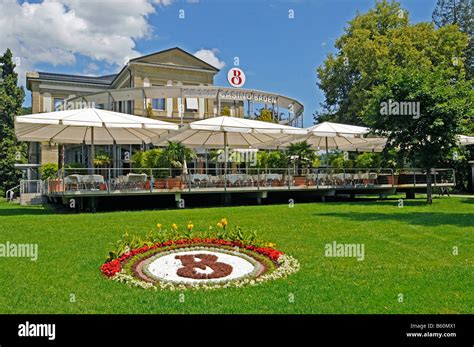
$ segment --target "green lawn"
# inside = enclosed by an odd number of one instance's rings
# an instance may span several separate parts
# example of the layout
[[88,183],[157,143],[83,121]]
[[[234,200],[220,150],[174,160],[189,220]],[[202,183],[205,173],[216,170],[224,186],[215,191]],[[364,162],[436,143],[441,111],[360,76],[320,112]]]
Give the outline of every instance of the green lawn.
[[[397,200],[298,204],[291,208],[285,205],[253,206],[176,210],[102,213],[90,214],[59,214],[40,207],[25,207],[0,201],[0,243],[39,243],[39,259],[35,262],[22,258],[0,258],[0,313],[474,313],[474,198],[436,198],[432,206],[425,206],[423,199],[405,200],[405,208],[397,208]],[[198,227],[205,227],[226,216],[230,223],[257,230],[263,239],[277,244],[277,248],[296,257],[301,262],[301,270],[286,280],[279,280],[254,287],[220,290],[209,292],[187,291],[184,302],[180,302],[180,293],[146,291],[104,279],[99,270],[113,242],[125,231],[144,234],[159,222],[168,225],[175,222],[182,226],[190,220]],[[354,258],[329,258],[324,256],[324,245],[334,241],[341,243],[361,243],[365,245],[365,261],[358,261]],[[459,255],[452,255],[454,245],[458,247]],[[76,302],[70,302],[70,294],[75,294]],[[399,294],[403,294],[403,303],[398,302]]]

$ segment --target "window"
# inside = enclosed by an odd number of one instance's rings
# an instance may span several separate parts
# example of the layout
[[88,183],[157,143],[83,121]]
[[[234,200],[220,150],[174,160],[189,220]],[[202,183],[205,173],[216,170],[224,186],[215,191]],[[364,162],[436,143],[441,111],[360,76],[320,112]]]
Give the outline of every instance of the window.
[[64,99],[62,98],[54,98],[54,111],[58,111],[62,110],[63,106]]
[[199,108],[198,103],[198,99],[196,98],[186,98],[186,111],[197,111]]
[[165,110],[165,99],[163,98],[153,98],[152,101],[152,109],[155,110],[161,110],[161,111]]

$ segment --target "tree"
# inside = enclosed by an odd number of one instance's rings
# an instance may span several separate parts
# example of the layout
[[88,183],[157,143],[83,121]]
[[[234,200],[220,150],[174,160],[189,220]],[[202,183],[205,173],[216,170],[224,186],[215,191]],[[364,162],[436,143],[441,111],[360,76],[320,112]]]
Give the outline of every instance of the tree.
[[[458,146],[456,136],[459,134],[463,117],[473,117],[474,103],[474,93],[469,82],[465,80],[463,74],[455,74],[455,69],[442,66],[438,66],[432,69],[422,69],[417,63],[405,68],[394,67],[388,70],[385,81],[371,91],[368,103],[364,110],[364,116],[367,123],[372,127],[379,130],[380,135],[388,137],[388,142],[396,149],[399,157],[408,159],[416,167],[422,168],[426,171],[427,194],[427,203],[432,204],[431,174],[432,168],[437,167],[450,158]],[[383,104],[389,99],[419,103],[421,113],[415,115],[411,114],[402,115],[382,112]]]
[[408,26],[408,15],[402,11],[400,5],[395,2],[382,1],[376,3],[375,7],[365,14],[357,14],[355,18],[349,22],[344,34],[336,40],[335,47],[338,51],[334,54],[330,53],[327,58],[317,70],[318,86],[324,92],[325,100],[321,105],[322,110],[315,114],[315,121],[331,121],[356,125],[364,125],[360,112],[365,101],[365,91],[370,88],[376,83],[377,77],[376,71],[384,61],[390,60],[388,35],[391,29]]
[[26,162],[26,145],[17,141],[14,132],[14,116],[22,114],[22,105],[24,98],[24,92],[23,88],[17,86],[18,78],[14,70],[15,66],[11,50],[7,49],[4,55],[0,57],[0,190],[5,190],[11,188],[16,185],[21,177],[21,171],[14,169],[14,163]]
[[257,110],[259,111],[254,113],[254,114],[257,120],[262,121],[268,122],[275,123],[279,121],[281,116],[285,114],[283,113],[278,114],[278,112],[272,107],[263,107]]
[[317,157],[315,153],[311,148],[311,145],[306,141],[301,141],[303,142],[291,143],[286,152],[287,159],[294,164],[296,170],[295,174],[299,175],[302,170],[299,170],[304,167],[308,168],[311,164]]
[[169,141],[167,145],[163,150],[161,154],[164,159],[166,164],[171,168],[183,168],[184,164],[184,161],[195,158],[196,156],[195,152],[192,149],[188,148],[179,142]]
[[221,115],[224,116],[231,116],[231,111],[229,106],[224,106],[221,111]]
[[460,30],[468,35],[469,39],[469,43],[465,51],[466,60],[465,61],[465,66],[468,78],[474,77],[474,27],[473,23],[474,13],[474,2],[471,0],[438,0],[435,8],[432,14],[432,18],[435,25],[439,28],[449,24],[454,24],[458,26]]
[[[358,125],[366,125],[362,115],[362,111],[367,103],[371,89],[383,83],[387,70],[392,67],[404,67],[416,64],[421,68],[428,68],[439,65],[453,66],[453,57],[458,57],[463,61],[468,39],[466,34],[460,32],[458,26],[448,25],[436,30],[432,23],[420,23],[410,26],[408,13],[402,9],[396,1],[389,2],[385,0],[376,2],[376,6],[364,14],[357,14],[355,18],[349,22],[343,35],[336,41],[335,46],[338,52],[329,55],[322,65],[317,69],[318,85],[325,95],[325,99],[321,106],[321,111],[315,114],[315,121],[330,121]],[[464,70],[464,64],[459,64],[456,70]]]

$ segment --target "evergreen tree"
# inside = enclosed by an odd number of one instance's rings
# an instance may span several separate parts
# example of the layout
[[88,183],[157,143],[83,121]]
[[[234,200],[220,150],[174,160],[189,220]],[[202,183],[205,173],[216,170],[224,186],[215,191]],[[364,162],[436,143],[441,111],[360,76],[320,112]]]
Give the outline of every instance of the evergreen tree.
[[21,175],[21,171],[15,169],[13,164],[25,161],[26,155],[26,145],[18,142],[14,132],[14,117],[22,113],[22,105],[25,94],[23,88],[18,86],[18,77],[16,72],[14,71],[15,67],[11,50],[7,49],[4,55],[0,57],[0,190],[4,191],[18,184]]

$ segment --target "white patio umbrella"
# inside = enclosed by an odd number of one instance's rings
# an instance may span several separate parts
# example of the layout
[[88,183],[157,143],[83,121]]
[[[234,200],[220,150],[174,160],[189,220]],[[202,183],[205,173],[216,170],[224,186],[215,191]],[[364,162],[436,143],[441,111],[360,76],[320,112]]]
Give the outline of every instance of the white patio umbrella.
[[337,149],[355,151],[382,151],[386,141],[384,138],[372,137],[368,137],[370,129],[365,127],[329,122],[322,122],[306,129],[308,134],[305,140],[315,149],[325,149],[327,156],[329,149]]
[[474,145],[474,136],[458,135],[459,142],[460,144],[465,146],[468,145]]
[[18,140],[37,142],[48,141],[53,143],[68,144],[82,143],[91,145],[91,158],[95,156],[94,145],[113,144],[135,144],[150,143],[153,137],[178,130],[178,126],[172,123],[100,109],[90,108],[61,111],[28,115],[15,117],[15,132]]
[[152,143],[156,145],[163,145],[168,141],[177,141],[188,147],[209,148],[219,148],[224,147],[224,168],[227,169],[227,151],[228,147],[237,148],[259,148],[261,145],[267,148],[271,145],[277,147],[279,143],[287,141],[295,137],[304,137],[307,133],[305,129],[297,128],[285,125],[248,119],[225,116],[220,116],[193,122],[182,127],[178,133],[160,137]]

